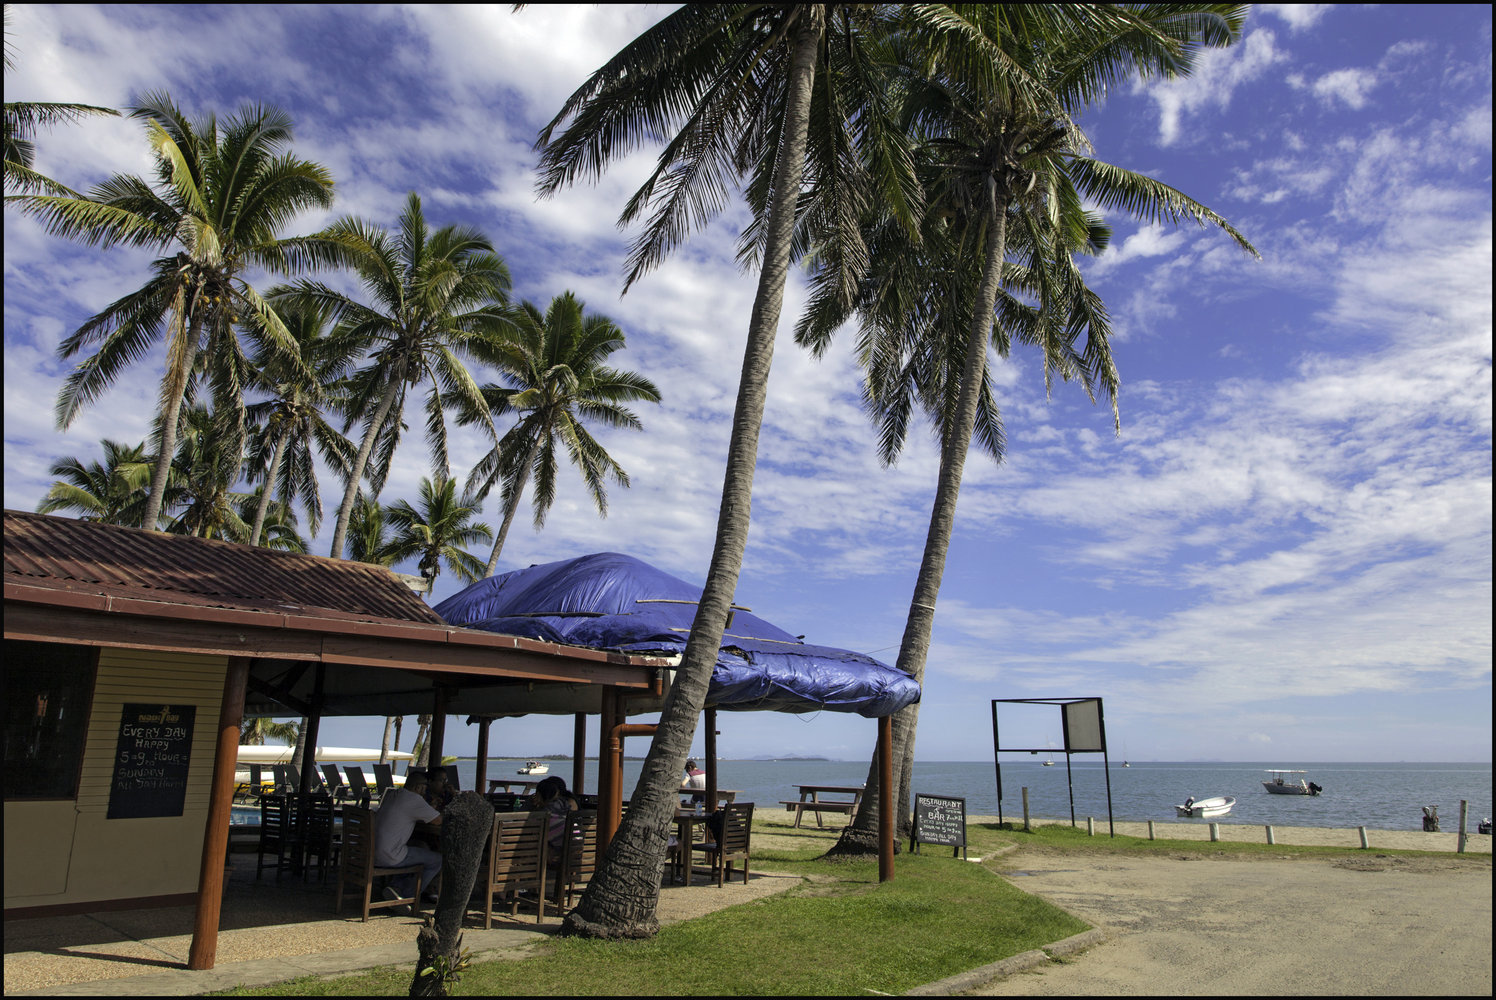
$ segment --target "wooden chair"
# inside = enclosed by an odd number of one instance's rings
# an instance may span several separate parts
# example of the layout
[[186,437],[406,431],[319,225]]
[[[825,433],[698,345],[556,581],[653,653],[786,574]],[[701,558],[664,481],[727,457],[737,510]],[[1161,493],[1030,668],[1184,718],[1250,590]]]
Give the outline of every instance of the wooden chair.
[[[343,808],[343,829],[335,912],[341,915],[345,892],[362,890],[362,921],[367,922],[371,910],[410,904],[414,913],[419,914],[422,865],[418,864],[396,867],[378,867],[375,862],[375,838],[373,812],[361,806],[349,805]],[[374,883],[377,878],[412,874],[417,887],[414,896],[390,900],[372,899]]]
[[723,820],[720,835],[709,833],[706,842],[691,845],[691,851],[702,851],[710,861],[719,887],[724,884],[724,875],[730,879],[733,860],[742,860],[743,883],[747,885],[751,834],[751,822],[754,802],[729,804],[722,811]]
[[312,862],[315,857],[318,866],[320,879],[325,884],[329,873],[329,864],[336,865],[341,843],[335,832],[333,798],[325,793],[297,796],[297,809],[293,824],[298,833],[298,840],[302,851],[304,880],[309,878]]
[[[257,882],[265,867],[274,867],[278,878],[282,870],[292,866],[287,854],[292,842],[290,808],[286,795],[277,794],[264,794],[259,798],[260,814],[260,823],[256,877]],[[272,856],[273,860],[267,863],[265,859],[267,854]]]
[[361,806],[367,807],[370,803],[372,793],[360,767],[348,765],[344,769],[346,777],[349,799]]
[[565,906],[569,907],[579,885],[590,880],[596,869],[597,855],[597,814],[595,810],[576,810],[567,815],[563,831],[563,838],[556,867],[556,880],[553,900],[559,911],[563,906],[563,890]]
[[527,813],[496,813],[483,867],[479,874],[479,886],[484,898],[484,928],[491,929],[495,894],[509,901],[511,915],[517,914],[518,894],[522,891],[533,892],[538,907],[537,922],[544,920],[545,906],[544,889],[548,855],[548,814],[545,810]]
[[381,796],[386,792],[394,788],[392,765],[388,763],[376,763],[372,765],[377,789]]

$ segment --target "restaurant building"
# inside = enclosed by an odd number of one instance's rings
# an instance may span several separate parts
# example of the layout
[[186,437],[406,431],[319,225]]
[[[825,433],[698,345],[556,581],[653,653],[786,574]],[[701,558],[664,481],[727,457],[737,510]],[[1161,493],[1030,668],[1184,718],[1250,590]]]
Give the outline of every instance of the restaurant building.
[[658,700],[671,664],[668,659],[587,649],[448,626],[394,574],[377,566],[9,510],[4,513],[5,697],[4,905],[6,918],[156,905],[197,904],[200,917],[192,967],[212,967],[211,943],[197,940],[216,926],[239,728],[243,715],[307,715],[311,729],[323,715],[518,714],[528,711],[581,712],[605,699],[638,696],[631,711]]

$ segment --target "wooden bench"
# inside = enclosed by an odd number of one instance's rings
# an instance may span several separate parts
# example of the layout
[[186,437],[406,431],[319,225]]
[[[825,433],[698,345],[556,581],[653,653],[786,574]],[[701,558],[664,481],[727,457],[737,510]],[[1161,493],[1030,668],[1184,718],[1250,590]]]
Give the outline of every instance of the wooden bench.
[[794,812],[796,816],[794,826],[799,827],[805,811],[815,812],[818,826],[823,827],[821,812],[845,814],[849,816],[857,809],[859,803],[852,801],[810,801],[780,800],[786,807],[787,812]]

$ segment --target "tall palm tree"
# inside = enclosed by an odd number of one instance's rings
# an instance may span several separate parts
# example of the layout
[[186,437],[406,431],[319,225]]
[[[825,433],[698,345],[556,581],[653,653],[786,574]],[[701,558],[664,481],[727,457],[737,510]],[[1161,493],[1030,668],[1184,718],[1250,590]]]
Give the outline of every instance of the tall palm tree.
[[[968,254],[980,265],[977,283],[969,289],[968,328],[959,346],[955,399],[947,398],[942,412],[941,459],[927,539],[896,664],[922,682],[965,459],[984,393],[988,343],[994,339],[994,312],[1007,277],[1018,272],[1031,277],[1040,308],[1034,335],[1044,349],[1046,379],[1053,370],[1068,378],[1079,373],[1089,389],[1098,382],[1115,401],[1117,378],[1108,347],[1104,312],[1085,289],[1069,259],[1081,242],[1076,236],[1095,227],[1081,209],[1082,199],[1151,222],[1190,220],[1219,227],[1245,251],[1256,254],[1250,243],[1217,214],[1179,192],[1148,177],[1098,161],[1070,116],[1112,82],[1129,77],[1187,74],[1199,46],[1229,44],[1238,39],[1246,9],[1240,5],[1127,5],[1117,18],[1097,20],[1044,46],[1006,44],[1015,37],[992,7],[963,8],[973,32],[1006,49],[1008,57],[1046,87],[1053,99],[1043,104],[979,77],[941,71],[915,81],[909,92],[912,127],[940,169],[927,188],[929,209],[950,222]],[[916,704],[894,716],[894,749],[901,808],[907,800],[918,711]],[[867,839],[879,805],[871,795],[845,840]],[[1026,242],[1030,267],[1011,268],[1009,250]]]
[[[348,405],[351,422],[362,421],[365,431],[350,468],[335,527],[331,556],[342,558],[351,512],[373,458],[381,471],[398,445],[407,388],[427,382],[426,427],[434,476],[449,476],[445,411],[458,403],[486,418],[488,406],[462,359],[476,342],[492,338],[505,328],[510,279],[507,267],[482,232],[455,224],[430,232],[417,194],[410,193],[394,234],[352,217],[340,218],[320,235],[337,248],[338,260],[355,270],[368,302],[356,301],[320,283],[305,280],[296,287],[300,298],[330,310],[339,325],[339,334],[365,344],[369,361],[351,380]],[[382,470],[371,485],[376,498],[383,479]]]
[[252,525],[258,517],[260,530],[257,535],[251,530],[251,544],[275,550],[305,554],[310,551],[307,541],[298,530],[298,520],[294,511],[285,502],[268,500],[265,495],[268,491],[266,484],[260,483],[252,493],[246,494],[236,507],[237,514],[244,523]]
[[[35,137],[38,131],[59,125],[75,123],[87,117],[118,116],[119,112],[111,108],[75,103],[5,101],[3,112],[3,138],[4,188],[6,192],[25,193],[45,192],[64,195],[76,195],[72,190],[33,169],[35,157]],[[7,72],[14,67],[9,27],[12,6],[6,4],[3,13],[5,25],[4,65]]]
[[166,342],[166,364],[157,419],[158,453],[142,523],[154,527],[163,504],[183,401],[199,373],[200,354],[210,362],[206,367],[219,409],[242,408],[242,355],[234,328],[240,319],[253,316],[268,336],[288,352],[294,348],[277,314],[247,280],[251,267],[282,271],[316,260],[315,242],[280,238],[279,231],[303,209],[329,206],[333,180],[324,168],[285,152],[292,138],[291,120],[282,110],[249,104],[221,123],[212,115],[188,120],[165,93],[147,94],[130,114],[143,122],[157,168],[154,185],[137,176],[117,175],[93,188],[88,196],[26,194],[9,199],[42,221],[49,233],[92,245],[149,247],[167,254],[154,261],[146,284],[109,305],[63,341],[58,352],[65,360],[92,350],[67,379],[57,402],[58,425],[65,428],[158,339]]
[[393,566],[397,560],[392,553],[385,510],[377,501],[360,492],[355,502],[349,523],[347,559],[387,567]]
[[482,564],[479,558],[466,551],[466,546],[479,541],[488,542],[494,535],[488,524],[472,522],[480,508],[468,498],[455,495],[456,480],[441,477],[435,482],[422,478],[417,507],[401,499],[385,508],[385,517],[395,531],[388,550],[396,561],[418,557],[419,574],[431,585],[439,574],[443,564],[467,583],[480,579]]
[[50,467],[49,474],[61,478],[54,482],[37,508],[39,513],[76,512],[82,519],[130,527],[140,527],[153,460],[146,452],[144,443],[131,446],[106,439],[102,441],[103,462],[94,461],[85,465],[75,457],[62,458]]
[[517,422],[469,473],[466,490],[480,503],[496,485],[502,483],[503,519],[483,575],[493,576],[508,532],[530,478],[535,482],[534,523],[539,531],[556,495],[557,445],[559,441],[583,477],[600,515],[607,516],[606,477],[627,488],[629,476],[583,425],[583,417],[612,427],[641,428],[639,418],[622,404],[639,400],[659,402],[661,393],[652,382],[637,373],[610,368],[603,363],[626,343],[624,334],[608,317],[585,313],[584,304],[569,292],[554,298],[543,317],[537,306],[526,301],[515,313],[513,334],[479,349],[479,357],[506,374],[511,386],[486,385],[483,391],[493,413],[518,412]]
[[167,531],[199,537],[214,538],[243,543],[249,538],[249,527],[239,512],[249,504],[250,495],[232,489],[239,479],[243,460],[242,439],[232,421],[204,407],[194,405],[184,413],[184,427],[174,464],[173,476],[167,496],[168,507],[176,509]]
[[309,533],[315,536],[323,515],[313,447],[332,468],[345,471],[351,463],[352,446],[326,419],[322,408],[332,403],[342,378],[353,365],[360,345],[350,337],[331,335],[329,310],[308,302],[297,302],[283,291],[269,293],[298,351],[291,356],[261,338],[251,364],[255,372],[254,385],[268,392],[271,398],[247,407],[248,419],[260,429],[250,447],[251,470],[262,471],[265,487],[252,517],[249,544],[258,546],[273,492],[283,506],[301,500],[307,515]]
[[865,58],[861,40],[889,15],[885,8],[815,4],[756,5],[688,4],[672,13],[627,46],[576,90],[539,136],[541,191],[548,195],[580,176],[596,176],[612,161],[663,135],[666,141],[654,171],[624,208],[621,223],[652,213],[629,255],[626,287],[660,261],[686,234],[726,204],[731,180],[745,177],[744,191],[756,217],[739,252],[761,266],[748,328],[713,554],[691,633],[627,814],[566,928],[571,932],[607,936],[652,934],[675,791],[705,697],[736,587],[746,541],[757,445],[784,288],[794,251],[794,224],[802,186],[840,192],[839,209],[820,216],[824,223],[855,221],[873,194],[912,217],[915,193],[900,132],[888,130],[879,69]]

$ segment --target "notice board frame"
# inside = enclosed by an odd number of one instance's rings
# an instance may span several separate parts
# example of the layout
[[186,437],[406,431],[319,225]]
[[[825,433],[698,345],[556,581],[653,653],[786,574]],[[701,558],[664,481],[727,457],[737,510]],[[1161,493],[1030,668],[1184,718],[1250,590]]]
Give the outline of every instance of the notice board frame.
[[[911,829],[911,853],[920,853],[918,846],[922,843],[938,846],[952,846],[954,857],[966,858],[967,845],[966,834],[966,801],[964,797],[915,793]],[[951,843],[945,840],[930,840],[921,837],[920,816],[920,800],[927,801],[956,802],[960,804],[959,843]]]
[[1002,766],[1000,756],[1001,752],[1052,752],[1053,748],[1003,747],[999,741],[998,704],[1031,705],[1056,705],[1060,710],[1072,826],[1076,825],[1071,755],[1079,753],[1101,753],[1103,758],[1110,836],[1115,836],[1108,752],[1106,746],[1103,704],[1101,697],[1054,697],[1045,698],[991,699],[991,705],[999,823],[1003,822],[1002,798],[1003,794]]
[[121,712],[106,815],[106,819],[181,817],[184,812],[193,748],[196,704],[124,703]]

